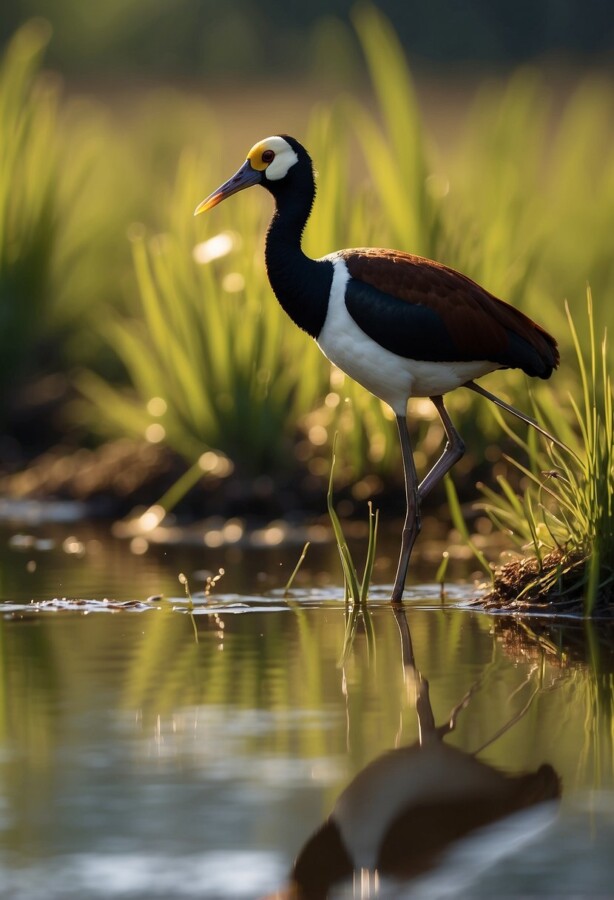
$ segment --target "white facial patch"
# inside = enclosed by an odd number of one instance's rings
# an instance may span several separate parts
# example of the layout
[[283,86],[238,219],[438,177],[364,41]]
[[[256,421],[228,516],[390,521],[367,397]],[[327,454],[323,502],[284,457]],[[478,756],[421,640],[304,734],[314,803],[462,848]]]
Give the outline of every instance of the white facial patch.
[[[278,181],[286,176],[293,165],[298,162],[298,156],[287,141],[277,135],[260,142],[250,150],[247,158],[251,161],[254,168],[263,169],[265,177],[270,181]],[[276,157],[265,167],[258,164],[264,150],[272,150]]]

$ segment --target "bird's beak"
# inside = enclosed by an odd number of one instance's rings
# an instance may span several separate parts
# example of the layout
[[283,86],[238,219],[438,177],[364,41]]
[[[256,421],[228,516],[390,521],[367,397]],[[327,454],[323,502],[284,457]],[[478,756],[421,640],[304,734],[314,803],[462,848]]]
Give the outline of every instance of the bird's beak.
[[194,214],[196,216],[212,208],[231,195],[251,186],[261,182],[261,172],[253,168],[248,159],[235,174],[235,175],[223,184],[200,203],[195,209]]

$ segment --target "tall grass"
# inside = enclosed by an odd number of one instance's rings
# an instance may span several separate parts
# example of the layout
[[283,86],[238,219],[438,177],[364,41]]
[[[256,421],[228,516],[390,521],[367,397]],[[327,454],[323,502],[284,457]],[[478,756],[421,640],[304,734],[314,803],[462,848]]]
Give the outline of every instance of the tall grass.
[[15,387],[20,373],[32,367],[32,355],[41,336],[42,322],[50,295],[50,281],[57,230],[56,188],[58,175],[57,116],[57,93],[52,84],[44,82],[38,77],[40,63],[49,35],[49,29],[42,22],[32,22],[17,33],[7,48],[0,70],[0,134],[2,138],[0,157],[0,340],[0,418],[4,412],[10,389]]
[[589,335],[588,348],[581,346],[575,319],[567,308],[569,330],[575,350],[580,390],[577,396],[569,392],[565,405],[571,416],[562,415],[561,396],[553,391],[542,396],[537,412],[552,433],[571,444],[574,452],[568,453],[531,435],[526,442],[513,434],[515,441],[528,458],[528,465],[514,457],[510,460],[524,478],[524,493],[518,494],[504,475],[498,477],[499,491],[481,487],[486,500],[482,506],[497,528],[509,531],[525,553],[533,555],[537,562],[536,574],[519,584],[517,600],[539,601],[554,598],[559,605],[577,606],[581,596],[585,615],[590,615],[614,596],[614,396],[610,373],[607,334],[599,341],[596,334],[591,292],[587,296],[586,329]]
[[[104,424],[108,429],[162,440],[192,462],[207,450],[220,451],[244,472],[250,474],[293,467],[291,437],[301,412],[310,407],[323,390],[324,370],[310,363],[312,348],[298,331],[286,328],[282,312],[269,289],[260,254],[239,252],[245,240],[228,228],[200,243],[188,211],[203,188],[196,174],[200,170],[196,158],[184,157],[171,212],[176,220],[180,210],[186,218],[172,233],[148,239],[140,229],[133,234],[133,250],[139,302],[134,318],[116,318],[108,324],[108,336],[125,366],[134,390],[130,395],[91,373],[82,379],[81,388],[104,414]],[[248,234],[255,232],[262,215],[252,196],[238,198],[233,212]],[[211,258],[216,243],[225,252],[221,258]],[[221,222],[210,219],[208,225],[219,228]]]
[[[0,310],[0,385],[5,398],[21,363],[29,359],[42,333],[64,347],[69,329],[72,350],[58,363],[68,369],[76,358],[92,371],[79,382],[90,400],[89,414],[78,408],[80,427],[102,434],[138,434],[165,441],[191,462],[209,448],[222,452],[243,470],[276,473],[281,466],[296,467],[295,439],[321,457],[323,472],[331,449],[318,443],[323,432],[342,434],[344,478],[374,471],[391,480],[401,475],[395,429],[383,405],[326,364],[310,341],[282,317],[268,286],[260,252],[270,199],[251,191],[194,223],[190,215],[197,199],[228,175],[214,118],[181,93],[151,95],[128,128],[121,117],[99,117],[85,104],[57,113],[57,95],[37,75],[46,35],[35,26],[20,33],[6,55],[1,75],[0,130],[5,150],[0,160]],[[580,376],[566,361],[574,347],[565,322],[563,296],[580,296],[579,286],[590,280],[597,297],[613,294],[614,158],[601,149],[612,141],[612,84],[590,77],[550,116],[551,94],[540,72],[524,69],[505,81],[492,81],[477,92],[472,111],[457,140],[438,148],[421,107],[409,65],[390,24],[374,7],[363,6],[353,15],[371,87],[321,103],[310,115],[304,137],[319,171],[319,193],[305,237],[306,250],[316,256],[344,246],[387,245],[432,256],[454,265],[533,316],[561,339],[563,365],[552,381],[558,391],[578,390]],[[470,450],[456,471],[467,473],[479,460],[495,458],[501,429],[480,399],[459,391],[449,403]],[[526,380],[514,372],[491,375],[492,386],[518,405],[526,403]],[[192,250],[218,233],[231,233],[227,255],[199,265]],[[439,423],[422,417],[416,442],[430,454],[441,437]],[[129,270],[128,222],[136,216],[147,228],[132,231],[133,275]],[[249,134],[233,153],[231,169],[260,134]],[[581,346],[588,346],[588,328],[573,310]],[[595,309],[597,331],[607,321],[608,303]],[[199,145],[198,153],[185,153],[176,176],[178,148]]]
[[[375,100],[375,114],[369,112],[367,106],[356,97],[348,99],[345,119],[348,128],[353,126],[366,166],[371,189],[370,206],[363,206],[360,222],[351,223],[358,226],[357,238],[377,244],[383,240],[394,246],[427,256],[435,255],[442,223],[441,197],[429,179],[433,166],[431,142],[423,121],[411,72],[401,45],[390,23],[373,6],[363,5],[354,12],[354,24],[363,49]],[[372,205],[379,214],[372,220]],[[369,226],[369,220],[377,224],[377,230]]]
[[136,217],[151,224],[161,220],[168,225],[170,185],[161,189],[185,142],[189,123],[194,135],[207,131],[212,149],[215,145],[202,104],[161,90],[146,99],[125,124],[121,110],[108,111],[99,100],[77,96],[65,99],[61,81],[42,68],[51,30],[43,20],[34,20],[18,30],[5,49],[0,65],[0,344],[0,418],[4,416],[14,390],[23,382],[22,376],[39,374],[42,368],[69,371],[75,363],[99,368],[108,376],[117,377],[118,366],[111,349],[101,339],[101,325],[110,311],[131,305],[131,255],[127,232]]

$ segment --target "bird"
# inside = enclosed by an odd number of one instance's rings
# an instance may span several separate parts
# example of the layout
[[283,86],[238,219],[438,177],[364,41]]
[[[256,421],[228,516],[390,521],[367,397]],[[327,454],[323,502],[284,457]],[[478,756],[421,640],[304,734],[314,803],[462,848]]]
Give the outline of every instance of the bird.
[[[465,445],[445,408],[443,396],[460,387],[471,389],[527,423],[557,444],[561,444],[531,417],[492,394],[474,380],[500,369],[519,369],[532,377],[547,379],[560,364],[556,339],[530,318],[465,275],[444,264],[406,252],[377,248],[342,249],[313,260],[302,250],[302,236],[314,204],[316,189],[314,166],[309,153],[298,140],[284,133],[257,141],[236,173],[197,205],[194,216],[210,210],[231,195],[258,184],[273,196],[275,207],[265,240],[265,262],[270,285],[282,308],[299,328],[315,339],[321,351],[332,363],[393,409],[402,453],[406,507],[399,557],[391,597],[392,603],[402,603],[411,554],[421,527],[421,503],[465,453]],[[444,450],[427,475],[418,482],[407,420],[408,400],[413,397],[429,397],[441,419],[446,438]]]

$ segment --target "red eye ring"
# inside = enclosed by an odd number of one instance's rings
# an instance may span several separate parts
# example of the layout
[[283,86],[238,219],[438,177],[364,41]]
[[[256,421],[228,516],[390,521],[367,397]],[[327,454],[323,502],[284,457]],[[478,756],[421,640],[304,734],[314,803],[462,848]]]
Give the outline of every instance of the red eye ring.
[[270,149],[265,149],[262,153],[262,158],[261,156],[263,162],[268,164],[268,163],[272,162],[275,157],[275,152]]

